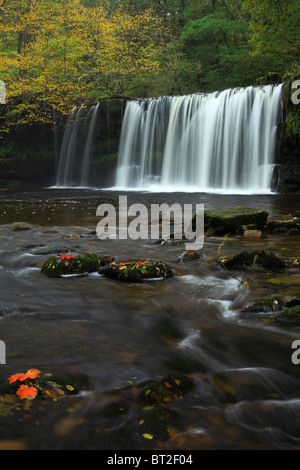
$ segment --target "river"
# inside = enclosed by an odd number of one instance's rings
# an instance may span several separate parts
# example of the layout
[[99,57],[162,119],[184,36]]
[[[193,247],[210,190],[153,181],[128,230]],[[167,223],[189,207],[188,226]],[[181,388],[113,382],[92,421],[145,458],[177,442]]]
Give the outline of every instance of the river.
[[[276,283],[272,272],[247,273],[248,289],[217,265],[218,249],[225,255],[254,247],[270,249],[283,258],[300,255],[299,236],[271,235],[253,239],[238,236],[226,239],[215,237],[206,238],[200,259],[189,263],[177,262],[184,247],[155,245],[151,240],[99,240],[95,233],[97,223],[96,208],[103,203],[118,204],[119,194],[127,195],[129,204],[138,202],[150,207],[151,203],[203,203],[207,209],[241,205],[266,209],[271,216],[281,216],[299,208],[296,198],[277,195],[230,195],[186,193],[155,193],[45,189],[17,192],[1,192],[0,197],[0,338],[6,344],[6,364],[0,365],[0,381],[5,382],[10,375],[36,367],[46,375],[69,377],[70,382],[78,380],[82,386],[78,393],[56,401],[44,401],[8,411],[0,406],[0,448],[127,450],[299,449],[300,367],[292,363],[292,342],[300,338],[299,330],[285,328],[257,319],[241,318],[237,311],[250,299],[277,296],[288,298],[299,294],[299,275],[290,278],[291,282]],[[92,252],[103,255],[112,255],[121,260],[144,257],[165,261],[173,268],[175,276],[164,281],[137,284],[119,283],[95,273],[82,277],[58,279],[49,278],[41,274],[41,266],[49,256],[69,252],[76,253]],[[166,394],[163,403],[146,401],[157,384],[172,390],[186,379],[189,385],[177,394]],[[14,223],[24,223],[29,230],[13,230]]]

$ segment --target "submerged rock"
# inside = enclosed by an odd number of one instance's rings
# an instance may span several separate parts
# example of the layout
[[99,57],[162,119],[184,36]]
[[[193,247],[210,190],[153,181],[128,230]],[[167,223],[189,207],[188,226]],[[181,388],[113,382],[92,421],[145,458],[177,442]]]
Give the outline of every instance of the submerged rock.
[[226,258],[222,258],[220,262],[222,266],[229,270],[234,269],[245,269],[251,267],[260,266],[266,269],[273,271],[282,271],[285,267],[285,262],[283,261],[272,252],[266,251],[245,250],[231,257]]
[[66,255],[64,254],[50,257],[44,264],[41,270],[42,273],[50,277],[58,278],[66,276],[75,276],[87,274],[93,272],[97,272],[100,266],[100,258],[97,254],[87,253],[84,255],[80,255],[80,254],[76,257],[72,255],[68,254]]
[[99,274],[118,280],[130,282],[137,282],[145,280],[164,279],[173,276],[173,272],[171,268],[165,263],[161,261],[157,261],[145,259],[139,260],[134,260],[122,262],[118,263],[114,261],[111,263],[104,266],[99,269]]
[[[214,233],[220,235],[224,235],[229,233],[234,234],[242,234],[244,230],[243,226],[250,226],[254,230],[263,230],[268,217],[268,211],[256,209],[240,206],[230,207],[213,211],[211,210],[205,211],[204,216],[204,230],[213,229]],[[192,220],[192,225],[194,231],[195,229],[195,215]]]

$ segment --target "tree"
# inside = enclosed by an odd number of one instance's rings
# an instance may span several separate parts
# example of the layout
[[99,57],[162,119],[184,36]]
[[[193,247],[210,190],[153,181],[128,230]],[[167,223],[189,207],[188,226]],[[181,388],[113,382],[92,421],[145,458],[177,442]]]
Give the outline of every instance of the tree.
[[100,98],[116,93],[126,93],[126,85],[134,73],[144,77],[155,76],[161,67],[157,58],[166,31],[161,21],[148,10],[140,13],[132,14],[120,8],[109,14],[101,4],[94,6],[85,6],[78,0],[22,0],[16,1],[0,0],[1,12],[4,20],[0,27],[0,78],[6,83],[8,106],[6,116],[10,123],[14,122],[20,124],[33,122],[46,123],[51,121],[54,106],[57,115],[67,115],[74,105],[84,105]]
[[281,71],[289,72],[296,62],[299,62],[299,53],[300,45],[299,34],[300,12],[300,5],[298,0],[244,0],[243,5],[246,12],[248,12],[250,19],[250,30],[252,33],[250,41],[252,48],[251,55],[260,55],[265,57],[271,55],[275,61],[275,67]]

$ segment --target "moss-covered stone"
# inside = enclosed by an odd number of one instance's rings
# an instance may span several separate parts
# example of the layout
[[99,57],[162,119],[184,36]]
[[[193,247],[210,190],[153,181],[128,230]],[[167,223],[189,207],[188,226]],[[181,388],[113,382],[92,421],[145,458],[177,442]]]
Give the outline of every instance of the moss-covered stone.
[[47,259],[40,271],[50,277],[58,278],[66,276],[71,276],[82,275],[93,272],[97,272],[100,266],[100,258],[97,254],[87,253],[83,255],[80,254],[76,257],[72,255],[61,255],[53,256]]
[[100,268],[99,270],[99,274],[104,275],[111,278],[122,281],[133,282],[137,282],[146,280],[159,279],[164,279],[173,276],[173,272],[171,268],[165,263],[161,261],[157,261],[145,259],[139,260],[134,260],[117,263],[115,261]]
[[281,311],[284,307],[284,300],[276,297],[277,298],[269,299],[257,299],[252,301],[248,303],[242,308],[241,312],[242,314],[261,313],[259,312],[267,313]]
[[278,323],[289,326],[300,326],[300,305],[295,306],[282,311],[279,315],[276,320]]
[[[204,216],[204,230],[213,229],[216,234],[222,235],[230,233],[233,234],[240,234],[244,232],[243,226],[247,226],[251,225],[253,229],[262,230],[266,223],[268,216],[268,211],[240,206],[229,207],[213,211],[211,210],[205,211]],[[192,225],[194,231],[195,229],[195,215],[192,220]]]
[[288,218],[277,218],[271,219],[267,221],[266,232],[275,234],[286,233],[291,234],[293,233],[298,234],[300,231],[300,218],[292,217]]
[[220,264],[229,270],[234,269],[243,269],[251,267],[260,266],[266,269],[273,271],[282,271],[285,267],[285,262],[283,261],[272,252],[266,251],[245,250],[231,257],[225,258],[220,259]]

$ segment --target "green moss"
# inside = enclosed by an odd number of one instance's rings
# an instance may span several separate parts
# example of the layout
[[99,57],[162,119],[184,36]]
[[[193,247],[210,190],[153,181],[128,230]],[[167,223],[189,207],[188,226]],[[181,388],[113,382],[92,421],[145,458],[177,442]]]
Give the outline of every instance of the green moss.
[[64,276],[75,275],[81,275],[89,273],[98,271],[100,264],[100,258],[97,254],[87,253],[84,255],[79,255],[75,257],[68,259],[62,257],[66,255],[59,255],[51,257],[45,262],[41,270],[42,273],[50,277],[59,278]]
[[300,304],[296,306],[292,307],[281,312],[279,316],[277,318],[277,322],[288,325],[293,326],[300,326]]

